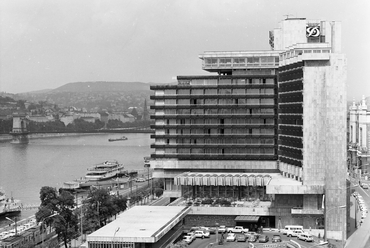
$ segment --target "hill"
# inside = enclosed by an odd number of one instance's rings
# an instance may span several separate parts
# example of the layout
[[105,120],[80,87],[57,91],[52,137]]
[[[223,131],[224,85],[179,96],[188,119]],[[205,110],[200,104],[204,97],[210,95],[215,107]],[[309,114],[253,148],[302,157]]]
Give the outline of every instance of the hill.
[[150,84],[139,82],[115,82],[99,81],[94,82],[79,82],[69,83],[55,89],[50,92],[56,93],[63,92],[76,92],[74,93],[81,92],[119,92],[142,91],[146,91],[150,90]]

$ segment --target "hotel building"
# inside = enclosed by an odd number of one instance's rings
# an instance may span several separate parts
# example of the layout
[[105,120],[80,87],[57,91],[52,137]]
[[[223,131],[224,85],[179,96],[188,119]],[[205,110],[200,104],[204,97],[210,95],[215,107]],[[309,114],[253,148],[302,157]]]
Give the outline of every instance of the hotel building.
[[154,93],[151,98],[155,103],[150,107],[156,111],[151,117],[155,122],[151,158],[150,165],[154,170],[153,176],[165,180],[165,196],[182,199],[193,208],[184,221],[190,224],[200,220],[205,225],[223,224],[228,225],[240,224],[249,227],[258,226],[282,228],[291,223],[314,229],[324,226],[323,216],[326,205],[326,217],[327,237],[341,239],[346,231],[346,210],[337,206],[346,205],[346,58],[341,52],[341,26],[339,22],[308,20],[301,18],[288,18],[280,23],[279,27],[269,32],[270,51],[205,52],[199,56],[204,70],[210,72],[210,76],[177,76],[178,84],[150,86]]

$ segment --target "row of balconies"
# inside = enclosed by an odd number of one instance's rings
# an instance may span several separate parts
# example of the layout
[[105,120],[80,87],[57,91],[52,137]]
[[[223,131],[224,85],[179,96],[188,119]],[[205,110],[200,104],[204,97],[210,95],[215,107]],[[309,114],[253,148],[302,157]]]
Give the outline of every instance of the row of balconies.
[[270,160],[274,161],[277,160],[277,155],[272,155],[260,154],[262,155],[255,154],[251,155],[241,154],[204,154],[205,153],[199,154],[180,154],[174,153],[176,154],[151,154],[151,158],[154,159],[169,159],[190,160]]
[[273,144],[209,144],[205,143],[201,144],[177,144],[179,143],[173,144],[163,144],[153,143],[152,145],[151,143],[151,148],[226,148],[273,148],[277,148],[277,146]]
[[269,103],[270,104],[237,104],[233,103],[235,104],[157,104],[153,106],[152,104],[149,109],[164,109],[162,108],[171,109],[197,109],[208,108],[212,109],[227,108],[233,109],[238,108],[246,108],[244,107],[253,108],[277,108],[277,106],[278,105]]
[[153,129],[175,128],[179,129],[188,128],[194,129],[203,128],[213,128],[211,127],[220,128],[246,128],[244,127],[253,128],[260,128],[258,127],[267,128],[277,128],[277,125],[273,124],[155,124],[150,126],[152,130]]
[[223,138],[227,137],[234,138],[274,138],[278,136],[275,134],[156,134],[149,136],[153,139],[168,138],[204,138],[202,137]]
[[223,99],[227,98],[228,99],[232,98],[232,99],[245,97],[246,98],[277,98],[277,94],[273,92],[271,93],[264,93],[259,93],[242,94],[238,95],[236,94],[230,95],[223,95],[213,94],[193,95],[185,95],[171,94],[155,95],[151,95],[150,98],[151,100],[166,99],[203,99],[207,98],[212,99]]
[[263,113],[259,113],[245,114],[247,113],[241,114],[204,114],[200,115],[184,114],[171,114],[159,113],[155,113],[155,115],[151,115],[150,118],[153,119],[159,119],[168,118],[166,119],[175,118],[194,118],[198,119],[203,117],[206,118],[230,118],[235,116],[239,117],[258,118],[277,118],[276,114]]

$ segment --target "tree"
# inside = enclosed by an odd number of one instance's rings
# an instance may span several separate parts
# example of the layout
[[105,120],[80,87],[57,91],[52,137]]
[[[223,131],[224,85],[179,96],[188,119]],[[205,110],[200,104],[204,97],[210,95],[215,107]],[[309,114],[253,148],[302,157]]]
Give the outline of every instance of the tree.
[[[65,247],[66,248],[70,241],[78,236],[78,219],[76,213],[74,212],[75,206],[74,196],[69,192],[61,189],[59,192],[54,188],[47,186],[43,186],[40,191],[40,197],[41,203],[38,212],[36,212],[36,222],[43,222],[43,224],[50,225],[54,228],[59,240],[63,240]],[[56,216],[51,216],[54,214]]]
[[88,196],[83,202],[84,208],[83,207],[84,213],[84,217],[83,227],[85,231],[94,231],[106,224],[109,217],[116,215],[120,212],[126,210],[126,197],[120,196],[110,195],[108,190],[102,188],[100,189],[94,189],[90,192]]

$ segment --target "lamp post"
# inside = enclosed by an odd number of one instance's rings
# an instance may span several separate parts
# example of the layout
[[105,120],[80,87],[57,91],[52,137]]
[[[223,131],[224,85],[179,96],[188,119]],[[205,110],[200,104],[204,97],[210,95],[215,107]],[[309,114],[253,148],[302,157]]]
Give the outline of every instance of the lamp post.
[[15,227],[15,235],[17,235],[17,227],[16,216],[14,219],[16,220],[13,220],[7,217],[5,217],[6,219],[14,223]]
[[215,223],[216,227],[216,244],[218,244],[218,231],[219,223]]
[[112,246],[111,247],[113,248],[114,241],[116,233],[119,231],[120,227],[116,228],[116,229],[113,236],[112,242]]

